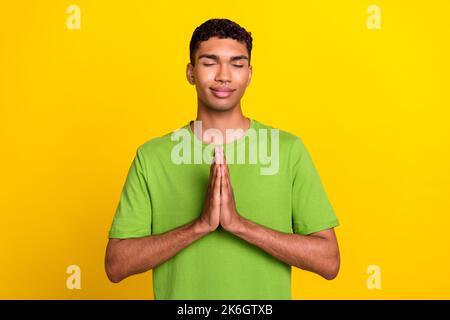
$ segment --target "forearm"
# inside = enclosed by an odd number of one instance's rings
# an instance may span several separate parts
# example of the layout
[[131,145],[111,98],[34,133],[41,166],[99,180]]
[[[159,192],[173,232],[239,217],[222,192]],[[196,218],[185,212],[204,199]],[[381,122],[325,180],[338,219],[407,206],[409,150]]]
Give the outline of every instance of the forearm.
[[131,275],[144,272],[154,268],[171,258],[184,248],[208,233],[198,219],[178,228],[162,234],[154,235],[140,238],[124,239],[120,240],[116,239],[111,239],[108,245],[105,262],[105,266],[108,277],[113,282],[118,282]]
[[240,217],[239,227],[231,232],[242,239],[260,248],[276,258],[290,265],[309,271],[316,273],[327,279],[332,279],[336,276],[339,269],[339,251],[335,243],[325,238],[311,235],[306,236],[304,235],[280,232],[266,227],[244,218]]

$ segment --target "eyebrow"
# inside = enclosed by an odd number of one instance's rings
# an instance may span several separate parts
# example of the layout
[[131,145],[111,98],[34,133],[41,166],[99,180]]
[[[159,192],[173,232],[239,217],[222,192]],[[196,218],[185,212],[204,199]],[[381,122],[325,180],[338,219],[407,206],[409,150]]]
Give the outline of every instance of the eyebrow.
[[[200,60],[202,58],[207,58],[212,59],[218,61],[220,60],[218,56],[213,54],[201,54],[198,59]],[[243,59],[248,60],[248,57],[245,55],[240,55],[238,56],[232,56],[230,59],[230,61],[242,60]]]

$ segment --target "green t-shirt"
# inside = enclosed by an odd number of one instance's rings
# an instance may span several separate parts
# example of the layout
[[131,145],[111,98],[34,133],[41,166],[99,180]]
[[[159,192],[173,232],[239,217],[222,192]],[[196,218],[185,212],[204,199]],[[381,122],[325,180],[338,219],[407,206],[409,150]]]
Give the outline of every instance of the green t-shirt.
[[[224,152],[227,157],[237,209],[240,215],[257,223],[284,233],[296,233],[305,235],[337,226],[339,222],[329,201],[309,153],[300,138],[288,132],[279,130],[277,140],[271,134],[273,128],[250,118],[252,132],[266,132],[266,140],[263,134],[252,135],[250,130],[236,140],[224,145]],[[200,216],[206,195],[210,165],[202,156],[199,161],[194,146],[200,146],[200,150],[212,155],[212,146],[202,142],[187,124],[181,129],[147,141],[138,148],[127,177],[109,234],[110,238],[135,238],[164,233],[192,221]],[[278,260],[261,249],[227,232],[219,226],[217,230],[206,235],[178,252],[175,256],[153,269],[153,286],[155,299],[291,299],[291,266]],[[182,142],[193,147],[190,152],[180,148]],[[261,155],[279,155],[277,164],[274,156],[271,161]],[[243,150],[245,154],[245,161],[238,162],[238,156]],[[179,134],[175,140],[174,132]]]

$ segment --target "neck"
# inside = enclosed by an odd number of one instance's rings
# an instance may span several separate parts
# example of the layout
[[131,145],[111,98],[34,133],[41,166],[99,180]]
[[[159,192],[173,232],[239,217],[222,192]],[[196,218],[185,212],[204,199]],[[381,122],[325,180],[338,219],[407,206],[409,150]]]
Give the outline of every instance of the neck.
[[[221,131],[222,137],[226,140],[226,129],[233,129],[235,130],[242,129],[242,137],[250,127],[250,119],[244,116],[242,112],[240,104],[235,107],[229,110],[225,111],[217,111],[205,108],[199,105],[197,110],[197,114],[196,121],[201,121],[202,127],[202,133],[209,129],[217,129]],[[218,141],[217,143],[228,143],[233,141]],[[194,130],[194,123],[191,123],[192,130]],[[237,139],[240,137],[234,137]]]

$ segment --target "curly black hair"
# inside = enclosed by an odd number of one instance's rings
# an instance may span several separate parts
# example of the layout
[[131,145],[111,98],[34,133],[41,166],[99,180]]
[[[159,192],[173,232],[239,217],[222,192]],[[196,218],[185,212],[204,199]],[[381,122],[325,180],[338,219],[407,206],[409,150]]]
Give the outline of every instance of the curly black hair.
[[252,40],[251,32],[246,31],[245,29],[236,23],[228,19],[209,19],[194,30],[190,43],[190,61],[193,66],[195,66],[195,53],[199,46],[201,41],[206,41],[212,37],[227,38],[231,38],[236,40],[246,45],[248,51],[249,57],[249,64],[250,64],[252,45]]

